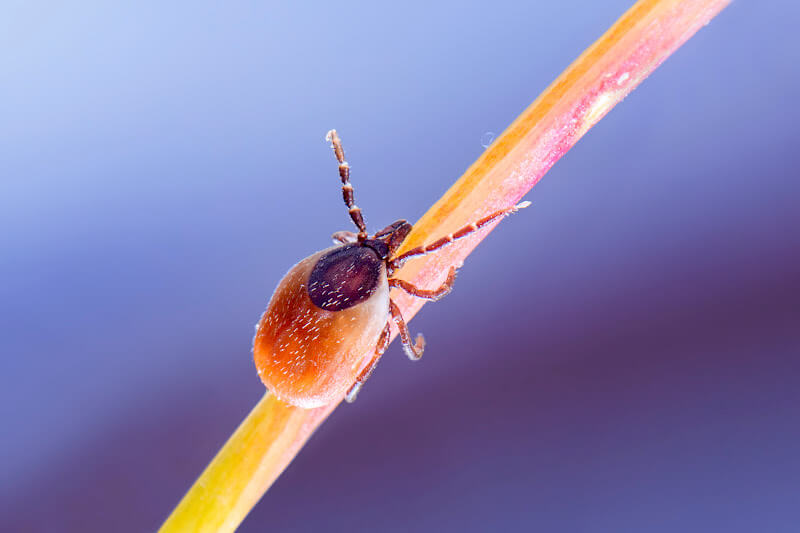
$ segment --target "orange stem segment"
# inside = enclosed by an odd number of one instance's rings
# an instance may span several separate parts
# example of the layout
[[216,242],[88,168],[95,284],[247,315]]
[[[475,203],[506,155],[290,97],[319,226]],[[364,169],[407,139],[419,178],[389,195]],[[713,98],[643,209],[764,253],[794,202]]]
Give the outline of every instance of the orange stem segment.
[[334,408],[336,404],[309,410],[286,404],[267,392],[233,434],[187,493],[159,531],[164,532],[225,532],[234,531],[272,483],[292,460],[314,431]]

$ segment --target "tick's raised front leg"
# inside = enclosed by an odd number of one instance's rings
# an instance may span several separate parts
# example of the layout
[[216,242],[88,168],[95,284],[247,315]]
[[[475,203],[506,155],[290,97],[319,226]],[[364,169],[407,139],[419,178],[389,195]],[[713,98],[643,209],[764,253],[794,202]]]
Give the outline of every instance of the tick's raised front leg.
[[367,232],[365,223],[360,208],[355,204],[353,187],[350,181],[350,167],[344,157],[344,151],[341,144],[340,138],[335,130],[330,130],[326,136],[326,140],[330,142],[336,158],[339,164],[339,173],[342,184],[342,193],[344,202],[348,209],[349,214],[353,222],[359,230],[357,237],[358,242],[363,242],[367,237]]

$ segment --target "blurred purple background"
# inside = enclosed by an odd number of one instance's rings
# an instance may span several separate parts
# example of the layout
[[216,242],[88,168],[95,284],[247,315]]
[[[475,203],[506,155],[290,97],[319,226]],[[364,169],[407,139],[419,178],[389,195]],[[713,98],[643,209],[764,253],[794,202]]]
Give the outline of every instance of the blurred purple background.
[[[633,2],[534,2],[275,5],[137,2],[133,4],[6,2],[0,10],[0,416],[0,531],[138,532],[155,530],[263,391],[249,354],[254,325],[278,280],[295,261],[325,246],[334,230],[350,229],[325,131],[339,129],[352,166],[357,199],[373,231],[400,217],[416,220],[479,154],[485,131],[500,132],[541,90]],[[795,531],[800,517],[800,193],[798,4],[736,2],[681,49],[583,139],[527,197],[534,206],[504,222],[469,258],[450,297],[424,309],[411,325],[429,340],[425,359],[412,365],[394,344],[355,405],[338,408],[246,520],[240,531],[615,531],[620,532]]]

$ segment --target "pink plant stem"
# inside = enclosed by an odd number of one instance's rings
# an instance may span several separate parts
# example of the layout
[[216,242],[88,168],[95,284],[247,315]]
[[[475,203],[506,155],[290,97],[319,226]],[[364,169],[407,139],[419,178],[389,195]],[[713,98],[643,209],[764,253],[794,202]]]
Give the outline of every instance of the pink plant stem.
[[[595,124],[678,48],[728,4],[730,0],[640,0],[558,77],[504,132],[425,215],[416,225],[403,250],[422,244],[427,237],[446,234],[493,211],[505,208],[518,202],[567,151]],[[454,246],[405,267],[401,276],[419,286],[435,286],[444,278],[450,265],[459,265],[488,232],[484,232],[458,246]],[[392,294],[408,319],[418,311],[424,302],[396,292]]]

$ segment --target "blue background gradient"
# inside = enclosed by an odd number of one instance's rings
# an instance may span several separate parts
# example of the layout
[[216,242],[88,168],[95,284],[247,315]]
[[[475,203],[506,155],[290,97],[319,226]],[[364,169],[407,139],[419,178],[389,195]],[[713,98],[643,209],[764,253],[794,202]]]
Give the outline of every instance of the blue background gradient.
[[[254,325],[279,279],[294,262],[327,245],[333,230],[350,229],[325,131],[336,126],[348,151],[358,201],[373,231],[400,217],[416,220],[481,152],[484,132],[499,132],[632,3],[628,0],[550,2],[267,3],[157,2],[4,2],[0,15],[0,531],[139,532],[155,530],[263,391],[249,354]],[[438,531],[795,532],[800,522],[800,199],[798,3],[735,1],[582,139],[527,197],[534,205],[504,222],[467,260],[451,296],[423,310],[410,326],[429,340],[424,360],[412,365],[395,343],[355,404],[337,409],[243,524],[241,531]]]

